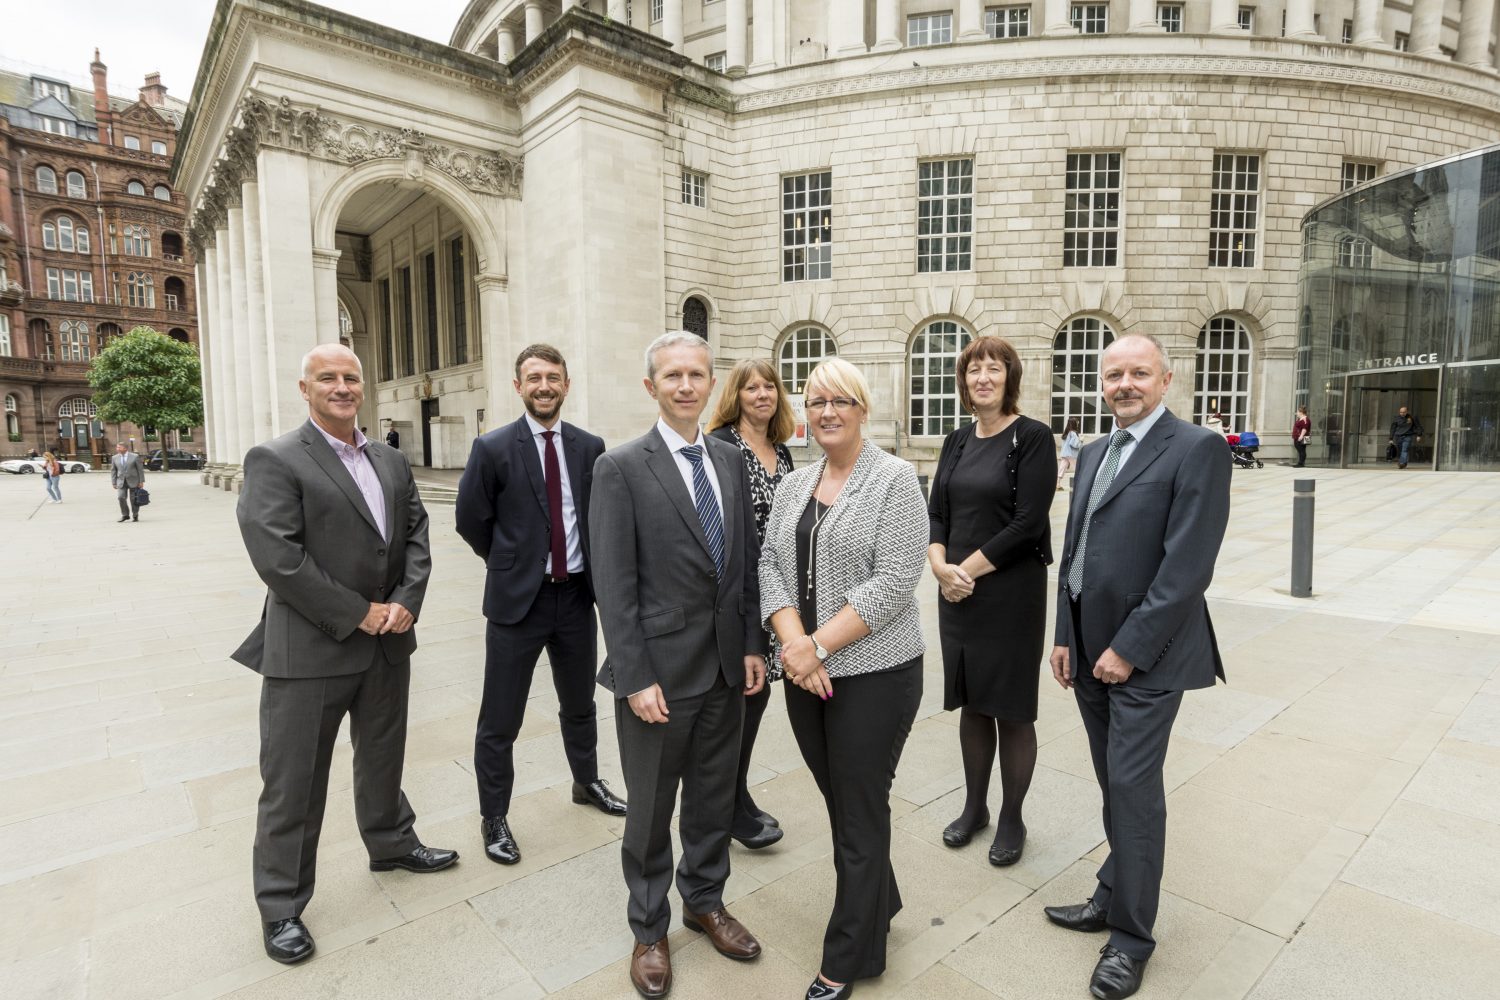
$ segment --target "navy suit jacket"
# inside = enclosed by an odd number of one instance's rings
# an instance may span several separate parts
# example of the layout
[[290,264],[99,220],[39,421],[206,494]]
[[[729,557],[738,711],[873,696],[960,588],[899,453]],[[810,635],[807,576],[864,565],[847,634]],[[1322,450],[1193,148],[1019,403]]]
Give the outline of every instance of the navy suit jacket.
[[[488,619],[504,625],[516,624],[527,614],[542,584],[551,547],[550,518],[543,468],[529,424],[524,417],[479,437],[473,445],[459,485],[456,513],[456,530],[487,565],[483,612]],[[561,459],[566,463],[586,572],[592,568],[588,530],[589,506],[594,463],[604,451],[603,439],[565,422],[559,422],[562,440]]]

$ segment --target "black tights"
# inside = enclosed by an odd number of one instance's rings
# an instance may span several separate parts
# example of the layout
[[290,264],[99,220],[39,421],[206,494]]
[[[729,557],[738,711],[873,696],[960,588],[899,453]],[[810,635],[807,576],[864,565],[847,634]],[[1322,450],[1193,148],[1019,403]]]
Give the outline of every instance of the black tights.
[[986,811],[991,771],[998,750],[1003,797],[1001,810],[996,823],[995,845],[1007,849],[1018,848],[1024,839],[1025,829],[1022,819],[1023,804],[1034,773],[1037,757],[1035,722],[1016,722],[993,718],[964,708],[961,712],[959,731],[967,794],[961,821],[972,828]]

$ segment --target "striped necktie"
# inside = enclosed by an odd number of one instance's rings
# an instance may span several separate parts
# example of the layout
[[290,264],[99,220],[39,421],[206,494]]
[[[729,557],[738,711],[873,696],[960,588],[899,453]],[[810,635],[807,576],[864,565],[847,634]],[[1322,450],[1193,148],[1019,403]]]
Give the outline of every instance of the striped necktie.
[[718,576],[722,578],[725,567],[724,536],[722,516],[703,463],[703,448],[699,445],[690,445],[681,449],[681,453],[691,464],[695,507],[707,542],[715,563]]
[[1076,600],[1082,590],[1084,562],[1090,525],[1095,511],[1116,475],[1120,465],[1123,448],[1132,439],[1128,431],[1122,429],[1114,432],[1110,439],[1108,450],[1099,470],[1094,478],[1074,553],[1070,562],[1067,583],[1070,595]]

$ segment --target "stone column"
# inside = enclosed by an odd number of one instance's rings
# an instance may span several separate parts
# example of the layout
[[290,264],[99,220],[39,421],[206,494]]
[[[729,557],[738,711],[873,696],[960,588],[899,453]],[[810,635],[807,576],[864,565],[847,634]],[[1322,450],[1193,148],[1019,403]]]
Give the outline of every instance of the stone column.
[[1307,39],[1319,38],[1316,29],[1314,0],[1288,0],[1286,10],[1285,35],[1290,38]]
[[1214,34],[1245,34],[1239,25],[1238,16],[1238,0],[1211,0],[1210,7],[1210,32]]
[[472,332],[482,346],[485,378],[490,390],[486,423],[491,427],[498,426],[503,412],[502,393],[508,391],[513,372],[510,367],[512,360],[524,344],[510,344],[510,305],[508,295],[508,279],[506,275],[489,273],[475,274],[472,286],[477,296],[477,330]]
[[248,369],[248,351],[238,336],[234,326],[233,292],[230,274],[232,249],[226,220],[224,227],[216,229],[215,244],[219,250],[217,257],[217,289],[216,296],[218,327],[226,336],[224,387],[227,391],[226,426],[228,445],[228,466],[221,484],[225,490],[231,490],[241,470],[244,455],[250,445],[247,439],[244,412],[251,404],[251,392],[239,375]]
[[726,0],[726,72],[733,76],[743,75],[747,66],[746,52],[747,48],[748,18],[747,0]]
[[205,443],[208,459],[203,482],[208,483],[214,469],[220,462],[224,450],[222,440],[223,415],[218,408],[222,405],[222,395],[219,389],[219,376],[216,365],[219,345],[213,342],[217,334],[213,289],[216,283],[213,279],[215,249],[205,246],[197,249],[195,268],[195,286],[197,303],[198,331],[205,414]]
[[1443,14],[1445,5],[1444,0],[1414,0],[1409,45],[1409,50],[1412,54],[1433,57],[1438,56]]
[[901,48],[904,44],[904,38],[901,28],[901,0],[877,0],[875,45],[872,51],[889,51]]
[[831,57],[864,54],[867,50],[864,40],[864,5],[862,0],[829,0],[827,33],[829,44],[827,55]]
[[240,423],[243,451],[269,438],[269,422],[265,417],[267,407],[266,384],[263,356],[261,362],[261,378],[255,379],[256,355],[262,354],[261,344],[255,341],[250,330],[246,274],[247,268],[244,208],[237,206],[227,210],[229,242],[228,248],[230,292],[236,350],[236,374],[240,380]]
[[[337,268],[341,252],[335,248],[313,247],[312,254],[316,323],[316,343],[339,343]],[[413,301],[413,311],[418,307]]]
[[277,149],[261,149],[258,159],[258,176],[265,333],[269,388],[268,408],[274,436],[297,427],[307,418],[306,404],[297,389],[302,355],[319,341],[315,296],[308,160],[299,154]]
[[956,40],[963,41],[982,41],[988,38],[984,28],[984,9],[983,0],[958,0],[958,20]]
[[517,49],[515,28],[509,23],[502,23],[497,30],[497,55],[498,61],[508,64],[515,56]]
[[1370,47],[1388,47],[1381,33],[1384,0],[1355,0],[1353,33],[1353,44]]
[[538,0],[527,0],[524,7],[524,14],[525,44],[529,45],[544,30],[544,15],[542,5]]
[[683,0],[663,0],[663,19],[661,25],[661,37],[681,53],[684,39]]
[[1045,0],[1044,9],[1044,35],[1072,34],[1078,33],[1069,20],[1069,0]]
[[1489,69],[1494,69],[1488,52],[1495,10],[1495,0],[1463,0],[1455,61],[1462,64]]
[[266,334],[264,318],[264,267],[261,236],[261,221],[258,184],[246,181],[242,186],[245,283],[246,306],[246,326],[251,352],[250,376],[253,394],[257,402],[254,414],[256,443],[272,438],[271,395],[269,381],[269,358],[266,346]]
[[776,0],[753,0],[753,61],[749,68],[754,73],[776,68],[779,51],[775,41]]
[[1132,33],[1160,33],[1164,31],[1156,19],[1156,0],[1130,0],[1128,11],[1129,24],[1128,31]]

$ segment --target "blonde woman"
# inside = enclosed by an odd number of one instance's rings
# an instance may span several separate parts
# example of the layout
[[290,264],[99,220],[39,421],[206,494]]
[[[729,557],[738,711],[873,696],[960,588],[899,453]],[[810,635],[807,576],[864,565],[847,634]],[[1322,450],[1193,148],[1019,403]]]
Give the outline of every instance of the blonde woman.
[[888,792],[921,697],[924,643],[915,596],[928,540],[927,513],[914,467],[867,442],[862,432],[871,412],[869,388],[859,371],[843,359],[830,359],[812,370],[805,391],[808,424],[825,457],[787,476],[777,490],[760,560],[761,611],[779,639],[788,714],[795,738],[826,802],[832,831],[837,890],[825,936],[819,974],[806,991],[807,1000],[841,1000],[851,992],[853,981],[883,974],[890,921],[902,906],[890,860],[891,826]]
[[43,464],[43,476],[50,503],[61,503],[60,480],[63,470],[54,453],[49,450],[44,453],[41,460]]

